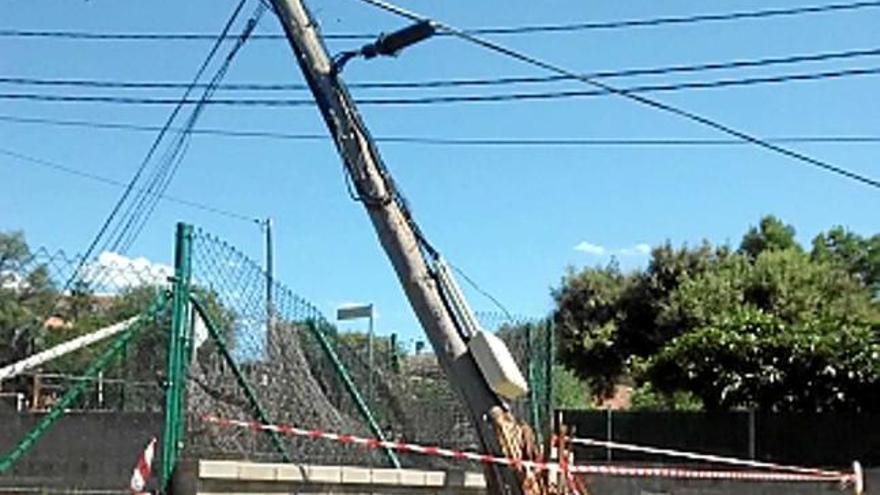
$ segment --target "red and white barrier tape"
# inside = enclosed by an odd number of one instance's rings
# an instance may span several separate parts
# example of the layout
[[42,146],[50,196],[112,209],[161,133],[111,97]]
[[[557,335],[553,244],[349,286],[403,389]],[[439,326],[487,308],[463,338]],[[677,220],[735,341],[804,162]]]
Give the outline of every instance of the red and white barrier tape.
[[662,455],[706,462],[727,464],[760,469],[767,469],[828,477],[836,477],[841,478],[847,475],[843,472],[780,464],[729,457],[697,453],[631,444],[587,438],[572,437],[567,439],[572,443],[580,445],[606,448],[658,455]]
[[144,491],[152,472],[152,464],[156,448],[157,439],[153,437],[139,456],[130,481],[130,489],[133,495],[140,495],[145,493]]
[[556,463],[499,457],[484,454],[402,442],[388,441],[315,430],[309,430],[287,425],[265,425],[255,422],[226,419],[205,415],[204,420],[221,426],[245,428],[255,431],[274,431],[285,435],[327,440],[374,449],[392,449],[400,452],[443,457],[459,460],[465,460],[539,470],[553,469],[570,473],[611,476],[655,477],[722,480],[775,481],[787,481],[792,482],[803,481],[852,482],[854,478],[853,474],[830,472],[822,474],[739,471],[700,470],[660,467],[640,467],[605,465],[562,465]]

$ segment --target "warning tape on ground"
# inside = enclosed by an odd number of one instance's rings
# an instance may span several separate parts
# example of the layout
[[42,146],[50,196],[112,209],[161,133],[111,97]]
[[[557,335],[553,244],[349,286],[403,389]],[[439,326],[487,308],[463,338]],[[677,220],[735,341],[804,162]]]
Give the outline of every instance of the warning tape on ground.
[[206,415],[203,420],[220,426],[250,429],[254,431],[274,431],[284,435],[316,439],[321,439],[373,449],[393,449],[400,452],[442,457],[458,460],[465,460],[488,464],[496,464],[519,468],[542,470],[552,469],[582,475],[676,478],[724,480],[805,482],[806,481],[841,482],[848,483],[853,481],[854,475],[846,473],[826,472],[829,474],[746,471],[729,471],[659,467],[643,467],[611,465],[571,464],[561,465],[557,463],[491,456],[487,454],[449,449],[435,446],[427,446],[403,442],[389,441],[351,435],[305,429],[283,424],[273,425],[266,425],[256,422],[227,419]]

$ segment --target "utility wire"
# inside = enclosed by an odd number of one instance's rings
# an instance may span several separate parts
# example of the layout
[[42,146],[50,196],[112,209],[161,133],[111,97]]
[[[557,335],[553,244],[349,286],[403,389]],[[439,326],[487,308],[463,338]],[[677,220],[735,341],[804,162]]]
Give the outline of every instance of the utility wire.
[[[177,115],[184,106],[182,102],[186,100],[193,88],[188,88],[169,116],[138,168],[134,176],[102,225],[81,259],[79,264],[64,285],[64,290],[67,289],[84,265],[91,257],[95,248],[104,236],[121,208],[134,189],[143,172]],[[247,0],[240,0],[209,51],[207,56],[197,71],[193,80],[194,84],[199,80],[223,42],[225,38],[245,4]]]
[[[57,171],[87,179],[97,182],[121,188],[126,188],[127,184],[123,182],[104,176],[87,172],[62,164],[28,155],[5,148],[0,148],[0,153],[11,157]],[[217,214],[225,217],[250,223],[258,223],[262,221],[255,217],[249,217],[236,212],[181,198],[165,194],[158,196],[167,201],[194,208],[207,212]]]
[[[864,57],[880,56],[880,48],[870,48],[751,59],[745,59],[697,64],[596,71],[583,75],[592,78],[608,78],[661,75],[677,73],[688,73],[739,68],[750,68],[810,62],[841,60]],[[347,84],[350,89],[400,89],[501,86],[519,84],[539,84],[578,80],[571,77],[559,75],[548,76],[447,79],[419,81],[391,81],[355,82]],[[130,81],[58,78],[10,77],[0,77],[0,84],[49,87],[79,87],[113,89],[185,89],[191,83],[167,81]],[[307,85],[294,83],[225,83],[216,85],[218,90],[241,91],[271,91],[308,90]],[[205,88],[207,83],[198,83],[195,88]]]
[[[491,27],[467,29],[460,32],[473,35],[513,35],[547,33],[561,33],[596,30],[610,30],[646,27],[695,24],[709,22],[763,19],[777,17],[793,17],[803,15],[853,11],[880,7],[880,1],[858,1],[801,6],[789,8],[777,8],[679,16],[667,16],[643,19],[632,19],[575,23],[532,25],[508,27]],[[155,41],[159,40],[196,41],[215,40],[216,36],[203,33],[108,33],[81,31],[65,31],[4,29],[0,33],[0,37],[15,38],[57,39],[103,41]],[[323,36],[327,40],[374,40],[378,33],[330,33]],[[281,34],[254,34],[254,40],[284,40],[285,36]],[[226,39],[235,39],[227,34]]]
[[[392,144],[408,144],[442,146],[532,147],[541,146],[562,147],[601,146],[741,146],[751,144],[739,139],[676,138],[670,137],[648,138],[449,138],[426,136],[392,136],[376,136],[374,141]],[[150,132],[160,130],[162,127],[129,123],[25,117],[0,114],[0,122],[107,130]],[[270,131],[211,128],[194,128],[189,133],[213,136],[236,138],[253,138],[295,141],[331,141],[330,137],[322,133],[290,133]],[[880,143],[880,135],[823,135],[821,136],[787,136],[762,138],[767,141],[777,143],[846,144],[867,144]],[[184,129],[172,127],[170,131],[179,132]]]
[[[133,244],[142,231],[157,206],[159,196],[167,190],[171,183],[188,148],[192,130],[200,117],[205,106],[216,90],[216,86],[225,76],[231,66],[232,61],[246,42],[265,11],[265,5],[260,3],[248,21],[236,44],[230,49],[220,66],[215,72],[185,124],[183,131],[176,134],[175,140],[165,154],[164,161],[155,174],[149,188],[154,191],[153,195],[143,195],[139,205],[134,211],[138,213],[130,218],[123,230],[126,235],[120,235],[119,240],[122,246],[122,252],[126,252]],[[120,252],[117,247],[113,251]]]
[[447,262],[451,268],[463,278],[473,289],[486,298],[502,312],[509,322],[513,322],[515,320],[504,304],[501,303],[499,299],[483,288],[463,270],[452,264]]
[[394,14],[418,22],[431,22],[436,28],[476,45],[552,73],[576,78],[584,83],[664,112],[670,113],[751,143],[755,145],[817,168],[843,176],[870,186],[880,189],[880,181],[774,143],[769,142],[745,132],[696,113],[644,96],[613,86],[595,79],[583,76],[565,68],[474,35],[469,34],[451,26],[412,12],[382,0],[358,0]]
[[[367,106],[393,106],[524,101],[535,101],[600,96],[612,94],[625,95],[632,99],[639,93],[668,92],[686,90],[711,89],[834,79],[846,77],[875,75],[880,74],[880,67],[869,67],[805,73],[794,73],[771,76],[720,79],[663,84],[652,84],[617,88],[613,88],[604,83],[597,83],[607,87],[595,90],[574,90],[531,92],[515,92],[494,94],[444,95],[417,97],[368,97],[355,99],[357,104]],[[201,99],[105,95],[66,95],[39,93],[0,93],[0,99],[23,101],[75,103],[97,103],[131,105],[202,105]],[[295,107],[314,106],[314,100],[307,98],[237,98],[215,98],[203,104],[227,106]],[[595,81],[584,76],[584,80]]]

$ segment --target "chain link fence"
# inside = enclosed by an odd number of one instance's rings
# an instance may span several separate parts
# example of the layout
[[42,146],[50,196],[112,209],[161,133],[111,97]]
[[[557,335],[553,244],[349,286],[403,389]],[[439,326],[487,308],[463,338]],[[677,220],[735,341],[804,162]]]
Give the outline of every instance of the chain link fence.
[[[168,289],[168,278],[172,271],[170,266],[104,253],[93,261],[84,262],[81,257],[64,252],[40,248],[32,251],[25,250],[3,259],[0,269],[0,368],[7,365],[142,313],[159,294]],[[104,341],[78,349],[33,367],[28,367],[7,376],[1,382],[3,395],[15,398],[14,409],[38,412],[48,410],[69,390],[78,384],[85,384],[85,390],[72,405],[73,410],[130,411],[136,412],[161,411],[163,391],[163,359],[167,343],[159,321],[141,327],[138,338],[123,348],[119,355],[95,376],[85,376],[84,372],[92,361],[111,344]],[[0,408],[8,409],[14,404],[9,400],[1,403]]]
[[[432,354],[410,355],[392,338],[375,338],[372,361],[366,335],[340,332],[313,306],[279,282],[270,280],[263,268],[235,248],[208,233],[196,230],[193,236],[193,291],[206,299],[231,351],[271,421],[313,429],[470,449],[478,446],[466,411]],[[188,393],[188,428],[191,448],[200,455],[226,455],[280,460],[281,456],[270,438],[249,432],[229,431],[200,421],[200,416],[211,414],[245,420],[251,413],[244,393],[236,390],[233,371],[221,365],[216,354],[197,351],[197,364],[190,369],[191,384]],[[283,439],[291,456],[299,462],[387,465],[392,461],[383,452],[366,452],[362,448],[333,445],[320,440]],[[406,467],[445,467],[446,461],[415,456],[398,459]]]
[[[25,370],[2,382],[0,409],[50,411],[67,393],[79,386],[80,392],[64,412],[85,411],[166,413],[165,440],[178,437],[182,456],[332,464],[441,468],[452,467],[449,461],[421,456],[406,456],[309,439],[277,437],[241,429],[226,428],[204,420],[206,416],[280,423],[313,429],[471,450],[480,448],[467,412],[432,353],[414,353],[392,338],[375,337],[371,353],[366,335],[340,332],[316,307],[276,280],[271,280],[262,266],[231,245],[203,230],[190,229],[188,249],[178,252],[175,266],[105,252],[89,262],[60,251],[38,249],[0,267],[0,330],[9,344],[0,350],[0,367],[122,321],[153,310],[138,326],[137,335],[123,343],[98,370],[91,366],[118,342],[111,338]],[[497,332],[507,343],[531,386],[530,394],[511,405],[517,416],[532,423],[540,434],[548,420],[550,408],[547,360],[553,358],[550,328],[545,321],[483,313],[478,315],[485,329]],[[182,384],[180,435],[168,437],[169,393],[177,382]],[[177,369],[171,352],[175,331],[184,337],[183,363]],[[171,302],[185,286],[184,306]],[[175,466],[176,457],[161,461],[164,469]],[[168,303],[158,308],[153,302],[161,295]],[[186,266],[186,285],[182,285],[180,267]],[[179,307],[184,308],[182,324],[176,317]],[[183,378],[175,378],[173,369],[181,370]],[[12,300],[20,302],[10,311]]]

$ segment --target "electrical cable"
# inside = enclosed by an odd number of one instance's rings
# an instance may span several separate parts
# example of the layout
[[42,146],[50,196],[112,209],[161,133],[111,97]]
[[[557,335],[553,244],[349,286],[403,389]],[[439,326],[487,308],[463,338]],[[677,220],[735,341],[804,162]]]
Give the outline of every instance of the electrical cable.
[[[191,132],[205,107],[205,105],[213,95],[216,89],[216,85],[224,78],[229,69],[234,58],[247,41],[266,9],[265,5],[261,2],[249,19],[238,41],[227,54],[221,65],[215,72],[209,84],[204,90],[199,102],[190,114],[182,132],[177,134],[177,140],[172,146],[163,165],[155,176],[155,181],[150,185],[156,189],[157,193],[151,196],[143,195],[145,207],[136,223],[128,223],[136,226],[132,229],[124,228],[130,232],[122,241],[122,252],[126,252],[133,244],[144,228],[147,222],[152,215],[158,203],[158,197],[168,189],[188,149]],[[113,251],[120,252],[117,247]]]
[[[677,73],[688,73],[739,68],[750,68],[811,62],[842,60],[880,55],[880,48],[870,48],[748,59],[737,59],[729,61],[672,65],[668,66],[595,71],[583,75],[592,78],[609,78],[662,75]],[[354,89],[414,89],[427,88],[500,86],[519,84],[542,84],[577,80],[567,76],[554,75],[550,76],[512,76],[493,78],[444,79],[419,81],[380,81],[347,83],[348,87]],[[66,87],[80,87],[110,89],[184,89],[191,83],[166,81],[132,81],[56,78],[8,77],[0,77],[0,84],[29,86]],[[219,84],[216,89],[230,91],[271,91],[308,90],[308,85],[293,83],[263,83],[248,82]],[[203,89],[207,84],[201,83],[194,86]]]
[[579,74],[557,65],[479,37],[468,34],[458,29],[414,13],[382,0],[358,0],[399,16],[418,22],[432,22],[438,30],[446,31],[461,39],[535,67],[560,75],[574,77],[583,82],[603,90],[664,112],[670,113],[751,143],[757,146],[829,172],[837,174],[867,185],[880,189],[880,181],[785,147],[765,141],[757,137],[691,111],[685,110],[660,101],[636,94]]
[[[535,101],[628,94],[631,99],[642,93],[669,92],[688,90],[699,90],[836,79],[847,77],[880,75],[880,67],[867,67],[817,72],[784,74],[780,75],[661,84],[650,84],[611,89],[528,92],[517,92],[493,94],[447,95],[412,97],[368,97],[355,100],[358,105],[369,106],[402,106],[523,101]],[[175,105],[181,102],[185,105],[199,105],[201,100],[189,98],[184,100],[159,97],[138,97],[107,95],[61,95],[41,93],[0,93],[0,99],[21,101],[137,105]],[[308,107],[314,105],[314,100],[307,98],[215,98],[205,103],[218,106],[281,107]]]
[[[0,148],[0,153],[17,159],[23,161],[29,162],[43,167],[116,187],[124,188],[128,185],[123,182],[104,176],[87,172],[55,162],[31,156],[5,148]],[[233,211],[173,196],[165,194],[162,194],[159,198],[172,202],[229,218],[244,221],[250,223],[260,223],[259,219],[255,217],[249,217]]]
[[[114,219],[137,183],[147,165],[179,112],[183,107],[184,103],[178,103],[172,112],[146,154],[132,179],[91,242],[76,268],[63,286],[62,292],[67,289],[91,257],[96,246],[104,236]],[[233,10],[231,15],[225,24],[220,34],[216,39],[207,56],[197,71],[193,80],[194,84],[199,80],[221,45],[245,4],[247,0],[240,0]],[[180,101],[186,100],[192,89],[187,89]]]
[[[791,17],[803,15],[853,11],[880,7],[880,1],[857,1],[850,2],[810,5],[787,8],[774,8],[746,11],[736,11],[724,13],[702,14],[608,21],[502,27],[491,27],[467,29],[461,32],[473,35],[513,35],[543,33],[558,33],[597,30],[608,30],[677,25],[697,24],[707,22],[763,19],[777,17]],[[67,31],[4,29],[0,32],[0,37],[12,38],[59,39],[101,41],[154,41],[161,40],[194,41],[214,40],[215,36],[203,33],[106,33],[82,31]],[[329,40],[374,40],[378,34],[356,33],[327,33],[323,37]],[[261,34],[253,36],[255,40],[282,40],[286,37],[281,34]],[[227,34],[226,39],[235,39]]]
[[[546,146],[557,147],[607,146],[742,146],[751,144],[738,139],[677,138],[668,137],[650,138],[447,138],[427,136],[377,136],[374,141],[391,144],[406,144],[440,146],[461,146],[530,147]],[[142,125],[130,123],[24,117],[0,114],[0,122],[107,130],[150,132],[160,130],[161,126]],[[324,134],[300,133],[289,133],[270,131],[211,128],[193,128],[189,133],[204,135],[235,138],[251,138],[298,141],[331,141],[330,137]],[[787,136],[762,138],[767,141],[777,143],[838,144],[873,144],[880,143],[880,135],[822,135],[820,136]],[[172,127],[170,131],[181,132],[184,128]]]
[[[124,252],[128,248],[123,246],[123,239],[130,235],[135,221],[143,215],[147,203],[151,195],[142,193],[129,203],[128,207],[122,218],[116,225],[104,244],[103,250],[109,250],[115,252]],[[184,147],[187,135],[185,131],[187,126],[185,124],[183,131],[175,134],[171,143],[165,150],[160,160],[160,164],[147,181],[146,192],[157,193],[156,185],[167,169]],[[195,114],[200,113],[200,106],[198,102],[190,114],[189,119]],[[175,111],[181,106],[185,98],[177,101]],[[196,87],[187,88],[187,95]],[[215,46],[219,46],[223,43],[218,41]],[[192,81],[197,84],[198,79]],[[199,73],[199,80],[202,75]]]
[[447,264],[467,282],[472,288],[485,297],[504,314],[508,321],[516,321],[506,307],[494,296],[478,284],[463,270],[447,261]]

